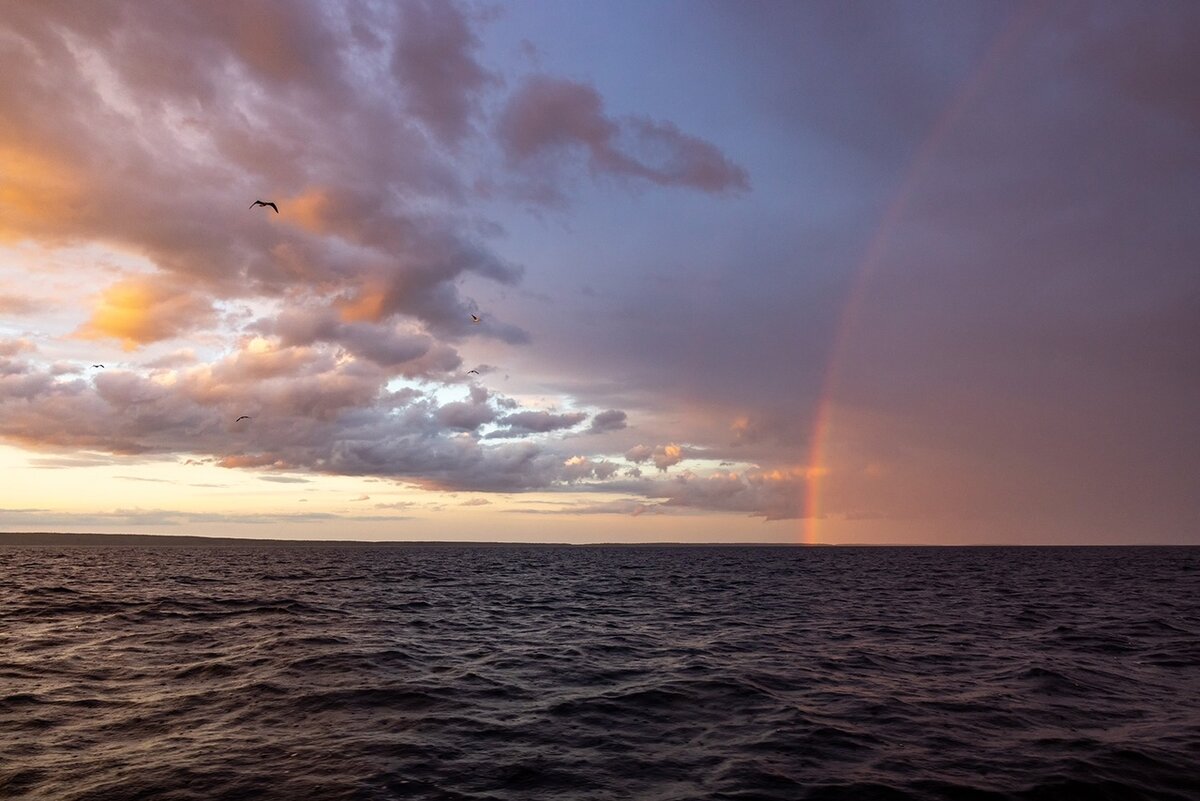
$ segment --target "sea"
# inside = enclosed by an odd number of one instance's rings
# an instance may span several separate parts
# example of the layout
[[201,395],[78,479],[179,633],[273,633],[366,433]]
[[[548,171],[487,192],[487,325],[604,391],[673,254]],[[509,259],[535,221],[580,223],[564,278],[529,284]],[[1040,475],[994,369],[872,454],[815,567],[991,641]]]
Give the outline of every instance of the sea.
[[161,548],[144,543],[126,547],[0,546],[0,798],[80,801],[231,799],[642,799],[1003,800],[1012,799],[1200,799],[1200,547],[757,547],[217,545]]

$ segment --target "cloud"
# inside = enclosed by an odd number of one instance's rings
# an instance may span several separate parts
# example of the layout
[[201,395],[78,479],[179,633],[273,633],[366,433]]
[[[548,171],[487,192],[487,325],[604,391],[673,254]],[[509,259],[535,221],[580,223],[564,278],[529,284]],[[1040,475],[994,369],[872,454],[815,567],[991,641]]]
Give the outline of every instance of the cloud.
[[683,460],[684,456],[683,448],[673,443],[657,447],[652,457],[656,467],[661,471],[664,471]]
[[511,164],[519,168],[545,170],[577,148],[585,150],[592,172],[645,180],[658,185],[685,187],[713,193],[750,189],[746,170],[730,161],[713,144],[681,132],[674,124],[635,117],[617,120],[605,114],[603,100],[596,89],[586,84],[542,75],[528,79],[509,99],[498,120],[497,135]]
[[0,397],[13,399],[14,404],[28,402],[46,390],[55,380],[53,367],[40,371],[27,363],[0,359]]
[[19,239],[29,231],[52,226],[56,217],[80,204],[82,193],[81,182],[77,174],[69,167],[45,156],[31,144],[0,140],[0,156],[6,165],[5,173],[0,176],[0,239]]
[[260,480],[277,483],[309,483],[311,479],[293,476],[259,476]]
[[0,526],[12,528],[31,526],[40,527],[59,526],[76,530],[93,526],[118,527],[154,527],[196,524],[259,525],[282,525],[309,522],[373,520],[383,522],[405,521],[412,518],[400,515],[341,515],[324,512],[292,513],[258,513],[236,514],[189,512],[159,509],[119,509],[86,513],[73,513],[33,508],[0,509]]
[[[3,231],[46,247],[83,244],[114,255],[118,280],[100,293],[78,336],[149,350],[146,374],[127,366],[80,378],[43,364],[8,361],[0,372],[0,438],[29,447],[151,456],[186,453],[228,468],[398,477],[431,488],[508,491],[608,480],[616,467],[601,454],[574,455],[550,435],[533,442],[494,442],[567,431],[585,422],[587,414],[536,411],[477,387],[464,399],[445,402],[433,391],[387,388],[395,378],[459,381],[464,343],[477,336],[519,346],[531,341],[527,332],[465,294],[475,280],[513,287],[525,272],[492,247],[502,229],[469,205],[472,171],[453,157],[475,134],[493,132],[499,78],[479,63],[478,19],[456,4],[414,3],[399,8],[262,3],[250,8],[231,3],[176,10],[159,6],[134,16],[115,6],[4,6],[8,36],[0,57],[0,85]],[[710,145],[664,122],[607,116],[599,103],[589,124],[612,125],[611,133],[560,142],[583,145],[600,171],[655,183],[716,191],[745,187],[745,174]],[[521,126],[508,143],[526,164],[551,156],[559,141]],[[563,122],[556,109],[588,104],[589,86],[565,82],[563,106],[550,96],[550,128]],[[536,81],[518,92],[508,110],[543,112]],[[620,431],[626,413],[613,409],[595,416],[589,432]],[[162,355],[160,342],[193,336],[189,349]],[[279,202],[282,214],[244,207],[259,197]],[[501,426],[482,443],[478,430],[491,422]]]
[[639,464],[650,459],[660,471],[665,471],[669,468],[681,462],[685,457],[684,449],[677,444],[671,443],[652,447],[641,444],[635,446],[625,453],[625,459]]
[[568,511],[572,514],[610,514],[627,515],[635,517],[646,514],[657,515],[665,514],[666,509],[660,504],[649,504],[635,500],[618,500],[596,504],[592,504],[574,508]]
[[490,505],[491,501],[485,498],[472,498],[458,504],[461,506],[475,506]]
[[[381,323],[398,316],[411,317],[437,337],[493,336],[516,343],[528,340],[523,330],[501,321],[475,328],[457,284],[466,273],[514,284],[522,269],[499,259],[462,219],[461,182],[403,109],[379,100],[378,92],[396,92],[420,112],[417,118],[452,137],[465,131],[465,98],[487,84],[470,67],[475,38],[458,7],[442,3],[404,7],[404,25],[373,9],[263,3],[247,8],[231,2],[178,12],[164,7],[136,15],[63,6],[34,10],[5,6],[9,34],[0,69],[22,89],[0,88],[7,127],[0,143],[7,167],[0,192],[5,225],[23,237],[49,243],[90,241],[147,259],[158,273],[131,279],[109,290],[82,334],[120,339],[130,348],[182,333],[203,322],[209,298],[341,298],[360,321]],[[369,52],[342,17],[356,12],[386,35],[395,34],[398,74],[372,72]],[[262,214],[230,201],[230,194],[281,200],[282,215]]]
[[613,462],[605,460],[594,460],[585,456],[577,455],[565,460],[560,474],[561,478],[568,482],[573,482],[591,479],[604,480],[609,478],[619,469],[619,465]]
[[51,457],[33,457],[28,460],[30,466],[39,469],[61,469],[100,466],[109,467],[122,462],[112,456],[106,455],[75,455],[71,456]]
[[592,434],[596,434],[619,430],[626,428],[626,412],[618,410],[609,410],[599,413],[594,416],[590,425],[586,433]]
[[[495,417],[497,405],[511,405],[482,386],[472,386],[465,400],[440,403],[420,393],[386,391],[390,375],[373,363],[342,359],[325,347],[287,347],[263,338],[248,338],[232,353],[217,362],[147,375],[117,369],[97,374],[91,381],[54,377],[37,367],[0,379],[0,438],[44,450],[84,448],[107,453],[141,455],[192,453],[226,468],[280,470],[403,479],[424,488],[472,491],[520,491],[609,476],[615,467],[600,460],[570,461],[548,441],[543,446],[525,442],[484,445],[473,431]],[[530,418],[516,411],[514,421],[550,431],[582,421],[583,416],[554,415],[535,410]],[[251,414],[251,421],[233,422],[240,414]]]
[[78,330],[77,335],[86,339],[119,339],[126,350],[133,350],[143,345],[177,336],[212,323],[215,317],[212,301],[177,282],[150,277],[126,279],[113,285],[103,292],[90,319]]
[[22,353],[32,352],[36,351],[36,346],[32,341],[27,338],[17,338],[0,340],[0,358],[6,358],[15,356]]
[[545,411],[523,411],[501,417],[497,422],[506,427],[487,434],[488,438],[518,437],[570,428],[576,426],[586,418],[588,414],[581,412],[555,414]]
[[380,502],[373,505],[375,509],[408,509],[418,505],[413,502],[403,501],[401,502],[392,502],[384,503]]
[[461,9],[451,3],[416,0],[402,5],[391,65],[393,73],[405,88],[406,108],[449,145],[457,144],[470,132],[470,119],[478,110],[479,97],[483,89],[496,82],[495,78],[479,64],[474,55],[480,44]]
[[13,316],[30,315],[35,313],[43,308],[41,304],[29,298],[14,295],[0,294],[0,314],[12,315]]
[[493,421],[496,416],[496,412],[487,402],[490,396],[489,391],[483,387],[473,386],[470,390],[468,400],[448,403],[440,407],[437,412],[437,419],[443,425],[449,428],[466,431],[472,431],[485,424]]
[[303,310],[285,309],[275,317],[259,320],[253,326],[256,330],[279,336],[283,344],[290,346],[306,346],[322,342],[340,345],[353,354],[387,368],[399,368],[407,376],[443,375],[457,369],[462,363],[456,348],[439,342],[427,334],[411,331],[397,325],[362,322],[346,323],[330,306]]
[[196,363],[198,359],[196,352],[190,349],[181,349],[144,362],[143,366],[152,369],[163,369],[176,368]]
[[648,484],[642,488],[648,497],[664,499],[663,504],[669,507],[688,507],[713,511],[738,512],[762,517],[766,520],[791,519],[801,517],[804,512],[803,502],[809,474],[805,468],[766,469],[755,468],[742,472],[720,471],[704,476],[686,474],[667,481]]
[[658,515],[664,514],[669,510],[661,503],[649,503],[636,499],[621,499],[589,504],[566,504],[550,509],[525,507],[504,511],[517,514],[555,515],[623,515],[637,517],[645,514]]
[[654,450],[651,446],[647,446],[643,444],[639,444],[625,452],[625,458],[630,461],[637,463],[643,462],[650,458],[653,454]]

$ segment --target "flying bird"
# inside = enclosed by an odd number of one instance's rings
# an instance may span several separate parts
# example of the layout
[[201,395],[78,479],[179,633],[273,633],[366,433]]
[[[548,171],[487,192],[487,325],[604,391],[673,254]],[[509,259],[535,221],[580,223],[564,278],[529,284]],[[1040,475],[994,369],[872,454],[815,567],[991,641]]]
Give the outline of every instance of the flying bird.
[[480,323],[480,317],[474,314],[471,314],[472,322],[475,323]]
[[102,364],[93,364],[92,366],[93,368],[97,368],[104,369],[104,365]]
[[246,415],[242,415],[235,420],[235,423],[242,421],[240,420],[252,419],[251,417]]
[[468,374],[474,374],[478,375],[480,371],[473,369],[468,371]]
[[279,212],[277,205],[273,202],[268,201],[256,200],[249,208],[254,208],[255,206],[270,207],[278,214]]

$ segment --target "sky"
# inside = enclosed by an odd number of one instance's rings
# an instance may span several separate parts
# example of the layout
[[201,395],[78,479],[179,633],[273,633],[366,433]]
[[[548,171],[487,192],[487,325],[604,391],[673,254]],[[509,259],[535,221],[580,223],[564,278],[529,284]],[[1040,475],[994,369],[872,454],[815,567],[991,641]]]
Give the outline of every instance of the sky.
[[516,2],[0,2],[0,455],[0,530],[125,532],[317,539],[843,543],[1200,544],[1200,47],[1200,7],[1192,2]]

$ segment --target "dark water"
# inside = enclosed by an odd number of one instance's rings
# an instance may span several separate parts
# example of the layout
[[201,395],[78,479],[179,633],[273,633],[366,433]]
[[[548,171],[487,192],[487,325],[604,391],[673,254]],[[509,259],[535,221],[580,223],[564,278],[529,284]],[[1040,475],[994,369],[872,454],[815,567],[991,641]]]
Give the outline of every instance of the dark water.
[[422,547],[389,549],[289,549],[0,548],[0,797],[24,799],[1200,799],[1200,549],[1056,549],[494,548]]

